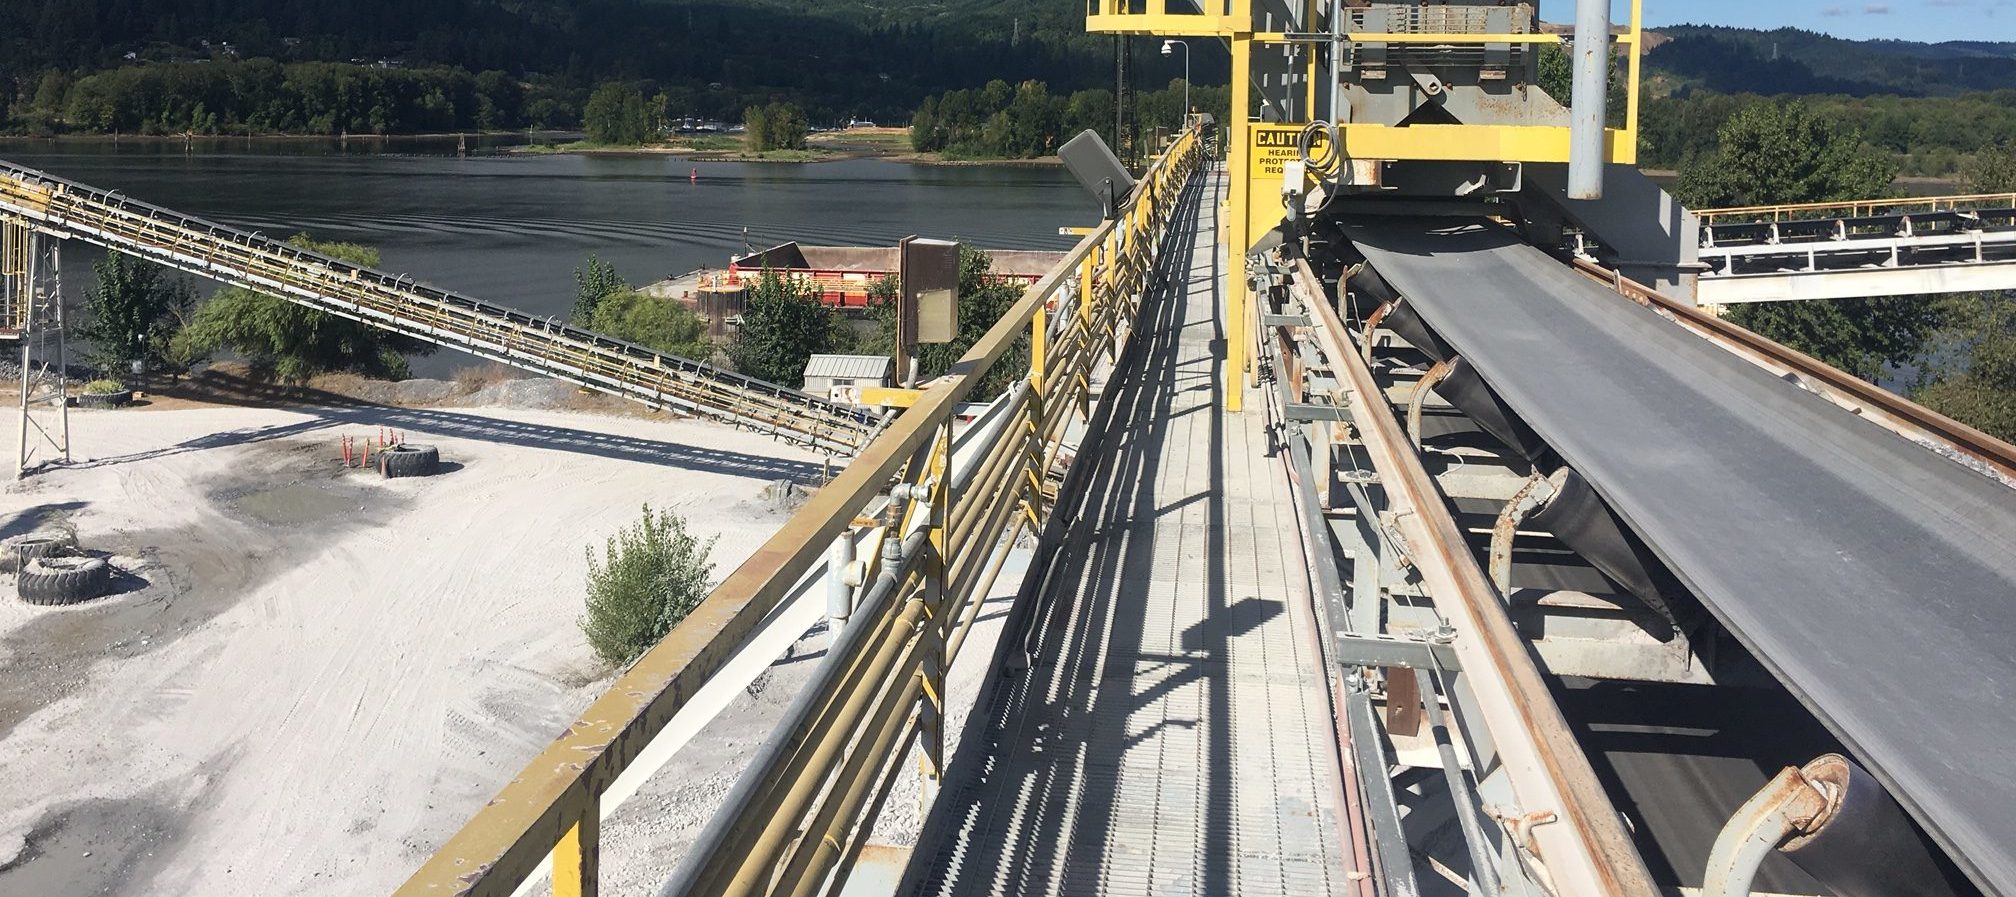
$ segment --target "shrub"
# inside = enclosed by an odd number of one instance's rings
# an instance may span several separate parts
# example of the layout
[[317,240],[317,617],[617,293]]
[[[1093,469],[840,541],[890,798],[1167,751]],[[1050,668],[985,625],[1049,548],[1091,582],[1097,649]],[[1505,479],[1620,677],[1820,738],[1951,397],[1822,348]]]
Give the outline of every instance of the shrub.
[[628,664],[658,642],[704,598],[710,589],[712,538],[703,543],[688,532],[684,519],[666,512],[653,512],[647,502],[637,525],[623,528],[608,539],[601,562],[589,548],[586,611],[579,624],[595,653],[612,664]]
[[125,391],[124,385],[119,381],[108,379],[96,379],[83,384],[82,390],[85,394],[96,395],[112,395]]
[[696,313],[672,299],[653,297],[624,288],[602,296],[585,326],[598,333],[678,356],[704,360],[712,353],[706,337],[707,322]]
[[[186,327],[176,337],[178,354],[197,358],[228,349],[245,356],[255,377],[301,384],[319,373],[338,371],[385,379],[403,379],[408,375],[407,355],[429,355],[436,347],[418,340],[301,305],[279,297],[239,287],[225,287],[197,309]],[[378,264],[377,250],[355,244],[317,242],[300,233],[288,243],[366,267]]]

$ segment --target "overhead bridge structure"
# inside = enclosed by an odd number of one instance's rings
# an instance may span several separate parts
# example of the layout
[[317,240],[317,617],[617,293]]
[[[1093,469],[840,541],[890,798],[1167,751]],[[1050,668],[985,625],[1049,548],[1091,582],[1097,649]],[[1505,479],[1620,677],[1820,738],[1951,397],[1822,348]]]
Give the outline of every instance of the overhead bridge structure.
[[[752,428],[816,450],[850,456],[866,439],[873,422],[853,408],[767,382],[590,332],[553,318],[541,318],[419,282],[410,277],[356,265],[280,241],[214,223],[0,161],[0,223],[26,245],[28,233],[61,240],[77,240],[215,280],[280,296],[296,303],[654,407],[672,409]],[[9,333],[30,329],[27,302],[17,302]]]
[[2016,289],[2016,193],[1873,201],[1765,206],[1700,211],[1698,302],[1705,305],[1822,299],[1941,294]]

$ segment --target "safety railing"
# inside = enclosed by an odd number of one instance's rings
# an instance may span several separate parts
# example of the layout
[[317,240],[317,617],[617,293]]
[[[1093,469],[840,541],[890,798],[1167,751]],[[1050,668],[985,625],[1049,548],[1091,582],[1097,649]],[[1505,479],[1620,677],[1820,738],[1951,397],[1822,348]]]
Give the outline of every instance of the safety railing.
[[1751,222],[1772,222],[1810,219],[1851,218],[1977,209],[2016,208],[2016,193],[2000,193],[1862,200],[1856,201],[1743,206],[1700,210],[1695,212],[1703,224]]
[[[665,893],[688,895],[835,893],[843,885],[908,750],[921,739],[926,775],[937,776],[943,761],[944,680],[1019,534],[1040,531],[1049,520],[1061,477],[1074,461],[1072,422],[1089,414],[1095,381],[1128,339],[1157,249],[1202,157],[1197,133],[1184,133],[1150,170],[1122,214],[1093,231],[1023,296],[945,376],[928,384],[903,413],[657,645],[640,658],[401,887],[396,897],[511,894],[551,856],[553,894],[596,894],[603,794],[873,502],[889,494],[885,520],[864,542],[871,546],[856,602],[817,672],[696,843]],[[1014,365],[1011,383],[982,416],[956,434],[958,410],[1003,365]]]
[[260,236],[7,163],[0,163],[0,210],[21,217],[38,231],[66,239],[76,239],[205,277],[281,296],[317,309],[657,407],[669,407],[754,428],[815,449],[849,454],[868,438],[873,423],[862,413],[822,398],[584,330],[552,318],[537,317]]

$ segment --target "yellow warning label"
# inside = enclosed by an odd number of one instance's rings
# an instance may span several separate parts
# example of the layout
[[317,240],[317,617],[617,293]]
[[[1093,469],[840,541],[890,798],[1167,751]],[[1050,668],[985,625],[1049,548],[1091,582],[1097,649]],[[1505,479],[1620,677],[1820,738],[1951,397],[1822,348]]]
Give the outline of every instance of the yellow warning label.
[[1275,126],[1251,125],[1249,131],[1251,148],[1249,174],[1255,180],[1270,178],[1277,181],[1283,174],[1285,164],[1299,157],[1297,145],[1302,127],[1298,125],[1292,126]]

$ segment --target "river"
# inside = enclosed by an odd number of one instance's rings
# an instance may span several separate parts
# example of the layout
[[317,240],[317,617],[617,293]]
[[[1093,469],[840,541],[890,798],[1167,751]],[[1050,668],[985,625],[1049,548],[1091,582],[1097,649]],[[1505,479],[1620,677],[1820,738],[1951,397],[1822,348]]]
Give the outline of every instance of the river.
[[[687,161],[673,156],[515,155],[487,151],[460,157],[453,140],[357,140],[57,141],[0,140],[0,158],[218,222],[279,237],[306,231],[315,237],[369,244],[381,250],[383,269],[537,314],[565,315],[572,301],[572,273],[591,252],[614,264],[624,278],[639,285],[702,267],[721,267],[747,243],[759,247],[789,240],[833,244],[889,245],[908,234],[953,238],[991,249],[1064,249],[1072,242],[1056,233],[1059,226],[1092,223],[1097,209],[1062,168],[1047,166],[938,166],[869,159],[803,164]],[[86,247],[65,246],[66,293],[78,297],[91,281],[88,264],[98,254]],[[415,374],[440,377],[474,361],[461,353],[444,352],[414,361]]]

